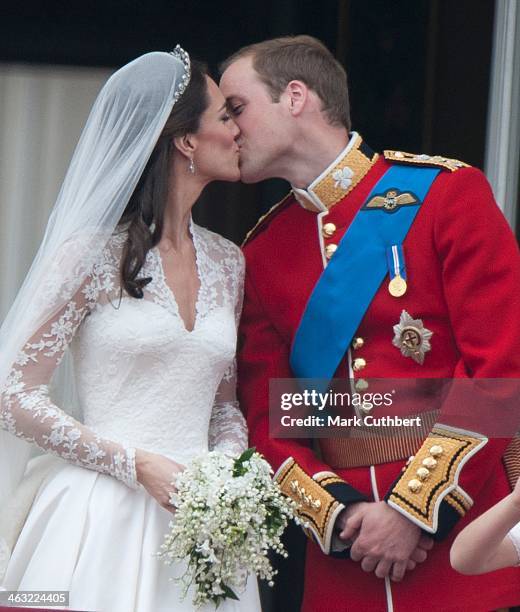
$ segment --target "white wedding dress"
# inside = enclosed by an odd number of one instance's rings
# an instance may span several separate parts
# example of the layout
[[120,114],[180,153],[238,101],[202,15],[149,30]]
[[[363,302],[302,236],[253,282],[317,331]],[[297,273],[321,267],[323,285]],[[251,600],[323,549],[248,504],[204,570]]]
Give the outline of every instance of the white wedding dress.
[[509,531],[508,535],[513,544],[514,547],[518,556],[518,565],[520,565],[520,523],[518,523]]
[[[237,247],[222,237],[191,223],[200,286],[193,331],[186,330],[173,294],[166,281],[159,250],[151,249],[139,277],[152,277],[141,300],[120,295],[119,262],[125,234],[115,234],[73,300],[29,340],[12,371],[2,400],[1,425],[9,431],[62,458],[40,487],[11,556],[2,586],[9,590],[70,590],[70,609],[109,612],[193,611],[191,591],[183,601],[180,586],[168,578],[183,575],[184,563],[166,567],[156,556],[172,518],[136,481],[134,456],[136,447],[162,454],[182,464],[213,447],[238,453],[247,447],[247,431],[235,397],[235,369],[236,327],[241,305],[244,271],[243,257]],[[67,347],[71,349],[83,423],[79,423],[51,402],[48,384]],[[256,578],[250,576],[239,601],[228,600],[218,608],[223,612],[260,610]]]

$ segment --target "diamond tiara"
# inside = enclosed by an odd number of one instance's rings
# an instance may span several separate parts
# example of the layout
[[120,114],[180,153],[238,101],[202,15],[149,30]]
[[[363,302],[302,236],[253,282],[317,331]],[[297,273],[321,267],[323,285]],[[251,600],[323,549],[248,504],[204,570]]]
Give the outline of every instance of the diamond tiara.
[[173,56],[181,60],[184,66],[184,73],[179,82],[176,88],[174,95],[174,101],[176,102],[184,92],[189,83],[191,75],[191,64],[189,55],[178,43],[172,52],[168,52]]

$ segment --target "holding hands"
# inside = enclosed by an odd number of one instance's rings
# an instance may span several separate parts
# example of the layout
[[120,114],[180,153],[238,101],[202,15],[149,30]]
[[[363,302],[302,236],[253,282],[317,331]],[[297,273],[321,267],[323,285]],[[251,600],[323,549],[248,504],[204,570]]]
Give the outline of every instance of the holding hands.
[[341,531],[339,538],[344,541],[353,541],[350,553],[351,559],[360,563],[363,570],[367,572],[374,572],[377,577],[384,578],[388,576],[395,581],[400,581],[404,576],[405,572],[414,569],[418,563],[425,561],[428,552],[433,546],[433,539],[422,533],[420,528],[384,502],[360,502],[351,505],[339,516],[337,525]]

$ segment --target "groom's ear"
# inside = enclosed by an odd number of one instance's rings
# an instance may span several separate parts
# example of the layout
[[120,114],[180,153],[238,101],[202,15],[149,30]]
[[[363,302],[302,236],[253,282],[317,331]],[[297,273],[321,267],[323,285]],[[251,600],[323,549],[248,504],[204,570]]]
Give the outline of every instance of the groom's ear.
[[300,115],[304,108],[308,98],[309,90],[307,85],[301,81],[297,80],[292,80],[287,84],[285,92],[289,106],[289,112],[295,117]]
[[197,137],[193,134],[185,134],[185,135],[176,137],[172,139],[171,144],[173,146],[181,153],[185,156],[191,159],[197,147]]

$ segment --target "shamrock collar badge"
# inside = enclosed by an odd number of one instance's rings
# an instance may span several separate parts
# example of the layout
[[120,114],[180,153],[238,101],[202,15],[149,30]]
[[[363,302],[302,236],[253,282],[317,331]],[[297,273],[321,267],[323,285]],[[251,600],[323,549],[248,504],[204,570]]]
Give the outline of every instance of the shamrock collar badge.
[[352,179],[354,175],[353,170],[347,166],[344,167],[333,172],[332,177],[335,181],[335,188],[339,187],[344,190],[348,189],[352,183]]

